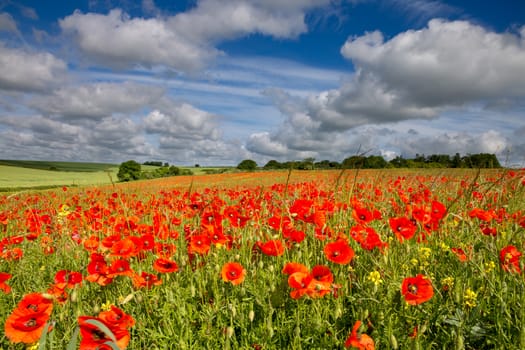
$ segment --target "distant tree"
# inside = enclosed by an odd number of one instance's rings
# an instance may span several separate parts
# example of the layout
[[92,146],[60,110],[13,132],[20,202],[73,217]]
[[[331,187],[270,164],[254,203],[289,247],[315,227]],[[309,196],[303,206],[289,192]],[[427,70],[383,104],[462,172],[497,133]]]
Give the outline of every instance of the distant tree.
[[265,169],[280,169],[282,168],[282,164],[275,160],[270,160],[262,167]]
[[159,166],[159,167],[163,165],[161,161],[147,161],[143,163],[143,165],[158,166]]
[[242,170],[252,171],[256,169],[257,167],[257,163],[253,160],[249,159],[245,159],[238,164],[237,169]]
[[502,168],[495,154],[479,153],[481,154],[475,154],[464,157],[464,161],[469,167],[474,168]]
[[365,159],[363,164],[363,168],[374,169],[378,169],[387,167],[387,163],[382,156],[374,155],[370,155],[372,156],[369,156]]
[[358,168],[362,168],[366,158],[367,157],[354,155],[343,160],[342,165],[343,168],[349,169]]
[[315,168],[320,169],[326,169],[337,168],[339,164],[337,162],[333,162],[329,160],[321,160],[323,161],[315,162]]
[[456,168],[461,168],[465,166],[462,158],[459,153],[456,153],[451,160],[451,167]]
[[167,171],[168,176],[176,176],[180,174],[180,170],[179,168],[172,165],[168,169],[168,173]]
[[401,156],[397,156],[391,160],[390,161],[389,163],[394,167],[396,168],[400,168],[407,167],[407,160],[405,159]]
[[133,160],[129,160],[129,161],[124,162],[119,166],[119,170],[117,174],[119,181],[130,181],[137,180],[141,178],[141,165],[137,162]]
[[309,158],[305,158],[302,162],[305,170],[313,170],[315,167],[315,158],[313,157],[307,157]]

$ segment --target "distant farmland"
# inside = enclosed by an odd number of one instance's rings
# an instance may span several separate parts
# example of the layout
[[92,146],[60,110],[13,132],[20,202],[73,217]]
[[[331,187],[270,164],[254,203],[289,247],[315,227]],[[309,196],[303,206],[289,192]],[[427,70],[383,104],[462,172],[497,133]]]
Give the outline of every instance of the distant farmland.
[[96,185],[103,184],[107,184],[117,180],[118,165],[101,163],[87,163],[65,162],[11,160],[0,160],[0,191],[3,192],[30,189],[43,189],[64,186]]

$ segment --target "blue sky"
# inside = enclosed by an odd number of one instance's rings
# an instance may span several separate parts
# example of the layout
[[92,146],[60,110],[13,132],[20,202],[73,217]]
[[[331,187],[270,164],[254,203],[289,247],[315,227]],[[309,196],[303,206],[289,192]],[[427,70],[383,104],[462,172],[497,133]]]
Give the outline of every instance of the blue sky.
[[110,162],[158,160],[181,165],[235,165],[245,158],[254,159],[260,166],[273,159],[283,161],[310,158],[340,161],[362,151],[390,159],[398,155],[495,153],[504,165],[525,166],[525,2],[513,0],[489,1],[389,0],[273,0],[109,1],[0,1],[0,159],[31,159]]

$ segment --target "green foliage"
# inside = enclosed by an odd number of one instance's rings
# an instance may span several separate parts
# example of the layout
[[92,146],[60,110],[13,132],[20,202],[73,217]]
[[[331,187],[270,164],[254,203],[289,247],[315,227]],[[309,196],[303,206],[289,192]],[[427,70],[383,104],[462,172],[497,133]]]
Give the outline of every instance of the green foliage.
[[[374,339],[377,349],[523,349],[525,345],[525,301],[523,273],[506,272],[499,263],[500,249],[512,243],[523,252],[523,228],[514,214],[524,215],[522,172],[514,175],[488,170],[477,174],[470,170],[454,172],[458,177],[444,177],[442,172],[393,170],[376,172],[340,186],[321,180],[301,185],[290,185],[286,194],[277,183],[273,191],[261,187],[228,189],[221,184],[203,191],[191,191],[206,206],[195,215],[184,215],[192,201],[190,193],[118,186],[118,200],[112,200],[115,189],[56,191],[49,195],[20,195],[19,199],[4,197],[0,199],[8,216],[8,224],[0,227],[8,238],[27,232],[24,216],[28,209],[39,209],[33,214],[50,216],[41,229],[50,231],[32,240],[23,240],[17,246],[25,252],[20,260],[0,259],[0,270],[14,274],[7,282],[13,288],[10,294],[0,293],[0,324],[5,321],[24,293],[48,290],[58,270],[81,271],[86,277],[90,253],[80,239],[104,234],[85,219],[90,211],[104,213],[99,219],[110,233],[116,232],[115,223],[136,216],[141,230],[154,229],[157,220],[169,230],[155,236],[155,243],[177,245],[170,259],[179,263],[179,272],[155,274],[163,281],[161,285],[136,289],[127,276],[116,276],[110,285],[102,286],[86,280],[72,289],[67,288],[68,297],[62,302],[56,301],[51,318],[54,329],[41,337],[39,349],[76,349],[78,335],[77,316],[97,314],[103,304],[113,303],[135,318],[128,349],[341,349],[357,319],[364,323],[358,330]],[[306,234],[305,241],[288,245],[282,256],[268,256],[253,248],[263,232],[284,240],[284,233],[265,224],[278,207],[288,217],[290,207],[295,199],[307,199],[326,209],[326,227],[345,237],[357,255],[349,265],[338,265],[327,260],[322,249],[333,237],[319,238],[313,223],[291,218],[290,225]],[[233,206],[248,216],[253,204],[258,210],[245,227],[233,227],[225,216],[220,221],[225,233],[233,236],[232,246],[212,245],[208,254],[189,256],[187,238],[182,230],[203,230],[201,213]],[[388,218],[404,214],[406,209],[426,203],[426,194],[445,203],[450,211],[435,231],[427,232],[423,223],[418,223],[418,237],[399,242],[388,227]],[[291,299],[287,276],[281,272],[287,262],[297,262],[308,266],[327,265],[333,273],[333,291],[321,298]],[[367,224],[389,245],[383,251],[364,249],[348,232],[357,224],[348,198],[353,198],[365,207],[378,209],[382,217]],[[435,293],[431,300],[419,305],[408,305],[399,293],[403,278],[420,273],[430,278]],[[220,268],[228,261],[240,262],[246,270],[246,280],[237,286],[221,281]],[[488,223],[498,231],[496,236],[484,235],[480,228],[481,220],[468,216],[473,207],[494,211],[498,218]],[[152,266],[158,251],[145,250],[128,260],[134,272],[154,272]],[[22,344],[13,345],[1,334],[0,349],[25,349]],[[56,250],[47,255],[41,246],[51,239]],[[469,258],[463,262],[451,249],[462,248]],[[122,226],[127,236],[139,238],[141,233]],[[103,332],[110,333],[101,322],[87,321]],[[73,202],[74,206],[66,216],[60,205]],[[112,250],[99,250],[111,261]],[[329,210],[331,203],[346,203]],[[113,341],[106,346],[117,349]],[[370,278],[375,271],[377,279]]]
[[137,162],[133,160],[129,160],[129,161],[124,162],[119,166],[119,170],[117,174],[118,179],[123,182],[137,180],[141,178],[141,165]]
[[242,170],[248,171],[252,171],[256,169],[257,168],[257,164],[254,160],[248,159],[246,159],[242,161],[237,165],[237,169]]

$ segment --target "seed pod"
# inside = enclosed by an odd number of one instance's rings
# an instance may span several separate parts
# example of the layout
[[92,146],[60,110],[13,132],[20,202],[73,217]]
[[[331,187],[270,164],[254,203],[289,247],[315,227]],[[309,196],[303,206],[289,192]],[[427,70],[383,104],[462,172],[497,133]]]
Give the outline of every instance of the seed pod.
[[397,348],[398,350],[398,343],[396,338],[392,333],[390,336],[390,341],[392,349],[396,350]]
[[74,303],[78,300],[78,294],[77,290],[73,290],[73,291],[70,295],[70,301]]

